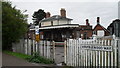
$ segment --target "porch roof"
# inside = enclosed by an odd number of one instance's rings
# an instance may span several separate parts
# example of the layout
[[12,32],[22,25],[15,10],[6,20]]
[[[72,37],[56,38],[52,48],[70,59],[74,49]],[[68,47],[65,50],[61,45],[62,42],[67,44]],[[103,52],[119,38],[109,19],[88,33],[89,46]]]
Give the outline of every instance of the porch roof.
[[[41,27],[38,29],[42,30],[45,29],[52,29],[65,28],[72,28],[79,27],[79,24],[62,24],[64,25],[60,25],[48,26]],[[29,29],[32,30],[36,30],[34,29]]]
[[40,29],[52,29],[65,28],[70,28],[79,27],[79,24],[67,24],[65,25],[59,25],[51,26],[47,26],[39,28]]

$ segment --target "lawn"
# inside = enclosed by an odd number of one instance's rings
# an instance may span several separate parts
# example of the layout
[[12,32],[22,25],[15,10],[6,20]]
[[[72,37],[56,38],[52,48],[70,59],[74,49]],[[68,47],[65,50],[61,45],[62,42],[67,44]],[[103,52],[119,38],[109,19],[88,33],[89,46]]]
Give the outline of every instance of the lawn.
[[53,64],[54,62],[50,59],[40,56],[36,53],[35,52],[33,56],[20,53],[18,53],[10,51],[2,51],[5,53],[13,56],[17,56],[16,57],[24,59],[30,62],[39,63],[49,64]]
[[31,57],[30,55],[22,54],[23,53],[18,53],[10,51],[2,51],[5,53],[10,55],[15,56],[19,58],[25,59]]

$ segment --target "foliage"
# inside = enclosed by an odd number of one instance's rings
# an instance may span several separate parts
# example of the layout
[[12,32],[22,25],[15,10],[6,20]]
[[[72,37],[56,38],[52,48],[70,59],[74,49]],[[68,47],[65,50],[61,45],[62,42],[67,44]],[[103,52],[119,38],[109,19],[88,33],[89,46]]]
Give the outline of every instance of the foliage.
[[10,55],[15,56],[19,58],[25,59],[30,57],[30,55],[23,54],[14,52],[8,51],[2,51],[5,53]]
[[33,56],[32,56],[26,59],[30,62],[41,63],[50,64],[54,63],[52,60],[45,58],[41,56],[40,57],[38,53],[33,53]]
[[32,19],[36,21],[34,22],[36,26],[37,25],[38,25],[40,20],[44,19],[46,15],[47,14],[43,11],[45,10],[40,9],[37,11],[35,11],[32,17],[34,18]]
[[2,45],[3,49],[11,49],[12,44],[13,42],[17,42],[21,37],[23,37],[27,30],[27,25],[28,27],[27,20],[27,15],[25,15],[18,9],[15,8],[17,7],[12,7],[12,6],[11,2],[2,1]]

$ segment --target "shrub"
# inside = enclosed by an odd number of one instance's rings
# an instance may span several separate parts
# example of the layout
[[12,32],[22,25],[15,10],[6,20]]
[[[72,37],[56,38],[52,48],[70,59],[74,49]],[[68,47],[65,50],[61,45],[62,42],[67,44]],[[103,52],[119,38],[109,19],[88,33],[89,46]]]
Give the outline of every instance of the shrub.
[[50,64],[55,63],[50,59],[48,59],[41,56],[39,56],[39,54],[35,52],[34,54],[33,52],[33,56],[26,58],[29,62],[41,63]]

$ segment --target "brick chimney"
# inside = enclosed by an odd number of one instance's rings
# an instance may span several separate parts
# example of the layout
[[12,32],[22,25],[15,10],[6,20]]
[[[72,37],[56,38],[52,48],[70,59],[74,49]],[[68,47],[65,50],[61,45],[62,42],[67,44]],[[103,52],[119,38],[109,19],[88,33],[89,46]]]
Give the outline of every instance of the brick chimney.
[[100,22],[100,17],[97,17],[97,24],[101,23]]
[[63,7],[62,9],[61,7],[60,14],[62,17],[66,17],[66,11]]
[[90,20],[86,19],[86,25],[89,26],[90,24],[89,25],[89,21]]
[[46,14],[46,18],[49,18],[51,14],[49,13],[51,12],[47,12]]

